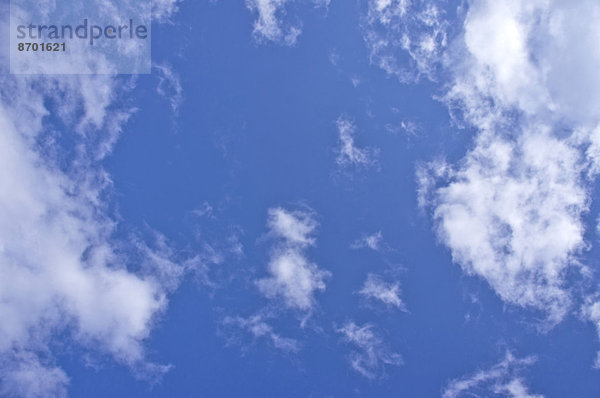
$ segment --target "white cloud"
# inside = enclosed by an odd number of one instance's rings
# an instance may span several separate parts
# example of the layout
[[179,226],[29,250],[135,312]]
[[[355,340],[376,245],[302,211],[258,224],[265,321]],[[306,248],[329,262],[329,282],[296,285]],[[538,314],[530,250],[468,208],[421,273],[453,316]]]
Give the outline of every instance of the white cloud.
[[375,161],[375,157],[378,151],[368,148],[359,148],[355,146],[354,136],[356,131],[356,127],[353,122],[344,116],[341,116],[337,119],[336,124],[339,135],[339,147],[337,151],[338,155],[336,161],[340,167],[346,167],[350,166],[361,167],[372,165]]
[[272,249],[268,269],[271,276],[257,281],[257,285],[262,293],[270,299],[282,298],[286,307],[309,312],[315,304],[315,293],[326,289],[325,281],[331,274],[327,271],[322,270],[307,258],[305,251],[315,244],[314,231],[317,226],[312,213],[307,211],[288,211],[282,208],[271,208],[269,212],[268,224],[271,236],[277,240]]
[[[288,9],[294,3],[298,4],[309,3],[308,1],[301,2],[294,0],[245,0],[247,8],[254,13],[256,13],[257,18],[254,22],[253,31],[253,35],[258,42],[272,42],[284,45],[291,46],[295,44],[302,31],[302,23],[297,19],[292,23],[287,15]],[[315,8],[327,11],[331,0],[312,0],[311,2]]]
[[379,335],[374,330],[373,325],[367,324],[360,326],[349,320],[342,328],[337,329],[337,332],[341,334],[344,341],[356,348],[351,353],[349,357],[350,364],[353,369],[364,377],[370,379],[374,379],[378,377],[383,377],[387,366],[400,366],[403,362],[401,355],[390,350]]
[[[30,140],[19,131],[9,118],[5,103],[0,108],[0,123],[3,133],[0,138],[0,217],[5,221],[0,228],[0,317],[4,320],[0,325],[0,352],[23,351],[23,358],[30,350],[37,351],[52,339],[52,331],[70,330],[77,341],[85,346],[96,346],[110,353],[116,358],[132,366],[144,360],[143,341],[148,335],[155,316],[165,308],[166,298],[162,286],[149,275],[145,278],[129,272],[125,266],[127,259],[120,255],[112,242],[113,222],[103,214],[103,207],[95,203],[103,189],[102,175],[87,169],[85,177],[93,182],[74,180],[36,153]],[[46,382],[49,375],[63,375],[59,372],[45,370],[40,381]],[[8,374],[0,374],[1,380],[18,380]],[[100,176],[101,185],[96,181]]]
[[584,247],[582,217],[588,206],[587,194],[580,181],[581,164],[579,152],[564,142],[545,133],[531,133],[520,138],[516,143],[491,135],[481,135],[474,150],[468,154],[448,185],[437,190],[434,215],[441,240],[451,249],[453,258],[467,273],[482,276],[503,299],[510,303],[535,308],[547,313],[551,323],[560,321],[570,308],[570,295],[565,286],[566,270],[577,263],[575,257]]
[[319,8],[323,8],[328,9],[329,6],[331,2],[331,0],[313,0],[315,7]]
[[245,318],[239,316],[233,317],[227,317],[223,319],[222,326],[232,332],[228,339],[230,343],[240,344],[242,339],[239,335],[238,337],[233,329],[238,329],[250,335],[253,341],[260,339],[267,339],[272,346],[277,349],[286,352],[297,352],[300,348],[299,342],[295,339],[284,337],[274,331],[273,327],[267,323],[263,315],[258,314]]
[[600,4],[590,0],[567,2],[559,0],[512,0],[501,2],[489,0],[472,0],[467,3],[466,12],[459,10],[458,19],[463,21],[462,30],[457,30],[452,38],[448,38],[448,26],[440,1],[412,2],[405,0],[370,0],[365,33],[372,60],[389,73],[408,78],[422,74],[437,80],[440,66],[452,75],[446,101],[463,112],[467,120],[482,128],[488,128],[500,116],[510,116],[515,110],[539,121],[554,123],[558,122],[593,128],[600,120],[600,115],[595,105],[600,97],[600,83],[596,72],[600,66],[600,52],[595,45],[600,29],[594,22],[600,15]]
[[161,22],[165,22],[169,21],[172,16],[178,11],[178,7],[182,0],[152,0],[152,18],[157,21]]
[[20,352],[15,355],[8,355],[8,358],[4,358],[2,362],[9,362],[2,364],[3,368],[2,383],[0,386],[0,393],[3,396],[16,396],[24,398],[38,398],[53,397],[60,398],[67,397],[67,388],[69,383],[69,379],[65,373],[60,369],[47,364],[41,364],[39,357],[30,353]]
[[292,246],[305,247],[315,245],[314,232],[318,225],[311,212],[295,211],[287,211],[282,208],[274,208],[269,210],[268,215],[268,226],[270,230],[270,234],[275,238],[281,238],[288,244]]
[[447,179],[453,175],[452,167],[443,159],[438,159],[430,162],[418,164],[416,168],[417,196],[417,200],[419,209],[424,210],[433,205],[436,199],[435,197],[440,181],[445,182],[444,179]]
[[[125,265],[131,260],[120,253],[128,242],[113,242],[114,222],[105,215],[101,199],[105,182],[102,170],[84,169],[73,175],[61,171],[48,158],[39,156],[30,140],[18,130],[9,118],[6,103],[0,107],[0,123],[3,133],[0,137],[0,216],[5,221],[0,228],[0,303],[0,352],[5,353],[17,350],[16,360],[33,355],[52,341],[54,332],[69,332],[81,345],[107,351],[120,361],[135,367],[145,362],[143,345],[156,316],[166,308],[166,289],[172,288],[180,274],[180,267],[164,256],[164,248],[156,251],[143,244],[132,246],[151,272],[133,274]],[[30,374],[31,370],[18,376],[0,371],[4,389]],[[41,369],[40,382],[48,383],[48,377],[63,373],[38,366],[31,369]]]
[[297,38],[301,32],[300,26],[287,24],[284,20],[286,11],[285,8],[286,4],[294,0],[246,0],[247,7],[252,11],[257,13],[257,19],[254,23],[254,34],[257,40],[261,41],[266,40],[281,43],[287,45],[291,45],[295,44]]
[[386,130],[391,134],[403,134],[409,137],[418,137],[422,130],[422,127],[418,123],[408,120],[404,120],[406,121],[401,121],[397,124],[392,124],[390,123],[385,126]]
[[370,53],[370,60],[390,75],[395,76],[403,82],[411,82],[417,80],[422,76],[432,79],[435,74],[435,69],[441,58],[443,52],[447,46],[447,32],[448,25],[442,9],[436,5],[434,1],[414,2],[407,0],[370,0],[364,31],[364,38]]
[[389,307],[395,307],[400,310],[407,311],[404,303],[400,297],[401,291],[399,283],[393,283],[385,282],[380,276],[373,274],[368,274],[367,278],[363,286],[359,292],[363,297],[380,301]]
[[169,66],[165,64],[153,64],[154,68],[159,72],[158,77],[159,81],[157,87],[157,93],[168,100],[174,115],[177,116],[180,107],[183,101],[183,89],[181,85],[179,77],[175,71]]
[[209,203],[205,201],[198,208],[193,210],[192,213],[193,214],[198,217],[206,217],[211,219],[215,218],[214,214],[214,210],[213,206]]
[[[587,297],[583,306],[582,310],[582,314],[586,319],[590,321],[595,325],[598,334],[600,337],[600,299],[597,293],[595,296]],[[595,369],[600,369],[600,352],[597,352],[597,354],[594,365]]]
[[354,249],[368,248],[375,251],[379,251],[382,249],[383,239],[383,235],[381,231],[368,235],[364,236],[352,243],[351,248]]
[[453,259],[468,273],[484,278],[502,299],[509,303],[546,312],[550,325],[562,320],[570,310],[574,295],[565,278],[570,269],[580,267],[578,256],[585,248],[583,217],[590,205],[590,180],[597,172],[597,148],[600,113],[596,105],[600,90],[600,80],[596,72],[600,66],[600,50],[595,46],[600,30],[593,22],[600,14],[600,4],[585,0],[570,2],[547,0],[498,2],[490,0],[469,1],[463,16],[463,29],[458,31],[438,63],[445,68],[447,93],[441,97],[459,124],[465,122],[479,130],[474,147],[455,168],[441,162],[421,168],[417,173],[420,181],[419,200],[421,205],[432,204],[440,239],[452,252]]
[[457,39],[453,52],[448,54],[447,65],[454,73],[454,82],[447,96],[448,101],[457,103],[470,121],[483,128],[491,126],[499,116],[505,116],[516,110],[525,116],[543,124],[558,123],[573,127],[594,127],[600,120],[600,115],[595,104],[600,100],[600,80],[595,72],[600,66],[600,52],[595,44],[600,33],[600,29],[594,22],[600,15],[600,5],[596,2],[584,0],[571,2],[552,0],[494,2],[481,0],[471,2],[465,21],[464,30]]
[[594,22],[600,15],[600,4],[590,0],[565,2],[560,0],[509,1],[471,0],[457,8],[457,29],[449,29],[441,1],[413,2],[406,0],[370,0],[363,32],[372,62],[404,82],[414,81],[423,76],[442,83],[443,94],[438,98],[448,106],[457,125],[469,125],[479,130],[474,147],[456,167],[439,160],[417,168],[418,198],[421,209],[431,205],[441,241],[450,248],[454,260],[468,273],[484,278],[502,299],[511,304],[537,309],[546,313],[550,325],[560,321],[570,310],[574,298],[566,279],[569,269],[579,267],[578,256],[585,248],[583,217],[589,209],[591,182],[599,172],[600,112],[598,106],[600,95],[600,49],[597,45],[600,29]]
[[528,357],[521,359],[514,357],[512,353],[507,352],[505,358],[499,363],[488,369],[479,371],[467,377],[451,381],[445,389],[442,396],[444,398],[475,397],[500,396],[510,398],[543,398],[543,395],[533,394],[529,392],[521,375],[522,371],[533,364],[537,360],[533,357]]
[[[0,79],[0,215],[3,221],[0,225],[0,395],[29,397],[66,396],[69,379],[65,372],[54,364],[53,349],[57,340],[65,336],[68,342],[94,353],[108,354],[121,363],[131,367],[140,376],[157,376],[169,367],[147,363],[144,344],[158,316],[166,309],[168,292],[176,286],[183,271],[175,261],[165,241],[159,239],[155,247],[140,240],[119,239],[115,236],[116,224],[108,210],[111,182],[100,161],[110,153],[125,123],[132,112],[114,104],[116,98],[131,87],[133,80],[108,75],[88,76],[11,76],[3,70]],[[57,118],[64,141],[58,144]],[[112,3],[95,4],[110,10]]]

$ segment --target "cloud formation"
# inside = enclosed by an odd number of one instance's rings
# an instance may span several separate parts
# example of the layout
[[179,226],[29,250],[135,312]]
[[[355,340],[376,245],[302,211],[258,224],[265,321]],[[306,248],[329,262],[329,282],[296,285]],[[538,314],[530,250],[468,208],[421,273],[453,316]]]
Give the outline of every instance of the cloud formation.
[[0,385],[0,393],[3,396],[15,396],[27,398],[34,398],[53,397],[60,398],[67,397],[67,386],[69,383],[69,379],[63,370],[48,364],[41,364],[39,356],[25,352],[19,352],[5,357],[1,366],[3,367],[2,382]]
[[566,272],[576,261],[576,254],[584,249],[582,214],[588,209],[588,195],[581,182],[581,164],[580,153],[566,143],[546,133],[523,135],[516,143],[493,135],[482,135],[478,138],[475,149],[468,153],[459,169],[455,171],[448,185],[438,189],[436,193],[434,218],[437,222],[440,239],[451,249],[453,258],[466,272],[484,277],[502,299],[510,303],[535,308],[547,313],[550,321],[559,322],[570,308],[570,294],[565,285]]
[[367,299],[376,300],[380,301],[388,307],[393,307],[406,312],[406,307],[400,296],[401,294],[400,283],[385,282],[382,277],[374,274],[368,274],[367,278],[364,283],[359,293],[361,295]]
[[[61,171],[45,157],[37,153],[27,132],[18,129],[11,116],[22,120],[25,116],[4,102],[0,106],[0,127],[4,133],[0,136],[0,216],[4,221],[0,229],[0,315],[3,321],[0,325],[0,352],[5,354],[16,351],[15,359],[28,358],[28,363],[15,365],[23,377],[17,379],[11,364],[7,365],[6,373],[0,369],[3,388],[7,388],[36,369],[43,371],[41,378],[31,377],[47,384],[50,376],[55,375],[63,383],[66,379],[61,371],[43,368],[42,359],[34,360],[34,353],[45,348],[53,338],[53,332],[70,331],[76,341],[86,346],[97,346],[111,354],[120,361],[133,366],[144,361],[143,341],[148,335],[156,315],[164,310],[166,305],[166,293],[161,284],[150,275],[141,276],[127,270],[128,258],[120,254],[120,244],[113,241],[114,222],[104,214],[101,197],[105,182],[103,175],[92,169],[78,172],[77,176]],[[35,116],[41,119],[46,112],[41,112]],[[31,365],[30,371],[22,368]]]
[[351,248],[354,249],[368,248],[374,251],[378,251],[382,250],[383,239],[383,235],[381,231],[379,231],[369,235],[364,236],[352,243]]
[[152,0],[152,19],[163,23],[169,21],[172,16],[175,15],[182,0]]
[[344,116],[340,116],[336,121],[339,137],[339,147],[337,150],[337,154],[336,163],[341,167],[365,167],[374,164],[377,151],[369,148],[358,148],[355,144],[355,138],[356,126],[351,120]]
[[[154,245],[138,239],[117,238],[115,233],[117,224],[109,211],[111,180],[100,163],[111,151],[132,111],[121,104],[114,106],[118,97],[126,92],[132,82],[110,75],[82,76],[10,75],[3,69],[0,84],[0,217],[3,221],[0,227],[0,376],[0,395],[29,397],[66,396],[69,378],[55,363],[53,350],[56,341],[66,337],[70,343],[92,353],[107,354],[145,378],[158,376],[169,368],[147,362],[144,344],[157,318],[167,307],[167,293],[176,286],[183,271],[164,241]],[[103,1],[93,4],[110,12],[114,4]],[[64,140],[59,140],[57,127],[59,123]]]
[[547,125],[557,124],[565,128],[594,128],[600,120],[600,113],[595,105],[600,95],[600,82],[595,72],[600,65],[600,55],[595,45],[600,30],[593,22],[600,13],[600,6],[595,2],[584,0],[569,2],[554,0],[519,1],[499,2],[478,0],[470,2],[463,29],[456,39],[453,51],[449,52],[446,64],[453,74],[452,85],[446,97],[451,106],[457,106],[468,121],[482,128],[490,128],[501,119],[515,117],[510,113],[516,111],[529,122]]
[[248,334],[252,337],[253,342],[260,339],[266,339],[276,349],[286,352],[297,352],[300,348],[299,342],[295,339],[284,337],[274,331],[273,327],[267,323],[265,315],[258,314],[245,318],[239,316],[231,317],[229,316],[223,319],[222,326],[230,332],[231,332],[227,338],[230,343],[240,344],[243,339],[237,332],[240,331]]
[[327,271],[322,270],[308,259],[306,252],[308,248],[315,245],[314,231],[318,225],[311,211],[290,211],[277,207],[269,210],[268,217],[269,236],[276,241],[271,250],[270,260],[268,265],[269,277],[258,280],[257,285],[262,293],[267,297],[273,299],[282,298],[285,306],[289,308],[304,311],[311,311],[315,304],[315,293],[324,290],[326,286],[325,281],[331,274]]
[[256,14],[256,19],[253,26],[253,35],[258,42],[272,42],[284,45],[291,46],[295,44],[302,31],[302,24],[297,18],[294,22],[289,21],[288,10],[293,5],[307,3],[312,3],[315,8],[328,9],[331,0],[314,0],[302,2],[295,0],[246,0],[246,5],[249,10]]
[[172,111],[175,116],[177,116],[181,105],[183,101],[183,89],[181,85],[179,77],[175,71],[171,67],[166,64],[154,64],[153,66],[155,70],[159,72],[158,77],[159,81],[157,87],[157,93],[161,96],[168,100]]
[[441,57],[433,58],[434,70],[444,70],[433,78],[443,78],[446,92],[440,98],[449,108],[458,125],[469,125],[478,131],[473,147],[456,166],[437,161],[418,171],[420,205],[431,206],[439,238],[451,251],[453,259],[468,273],[484,278],[500,297],[508,303],[545,312],[550,326],[561,321],[570,312],[573,295],[567,281],[567,273],[580,267],[578,257],[585,248],[583,217],[589,209],[591,182],[598,169],[597,142],[600,113],[593,104],[600,84],[597,74],[589,73],[600,66],[600,51],[591,50],[598,34],[598,28],[583,29],[600,11],[600,6],[592,2],[522,1],[497,2],[486,0],[473,0],[460,15],[463,27],[452,36]]
[[388,74],[397,78],[402,82],[414,82],[422,76],[432,79],[435,77],[436,67],[448,43],[447,35],[448,23],[445,18],[443,7],[439,6],[436,1],[426,1],[412,2],[408,0],[370,0],[368,4],[368,10],[363,29],[364,33],[364,39],[370,53],[370,61]]
[[350,366],[365,378],[372,379],[385,376],[385,371],[388,366],[400,366],[403,362],[401,355],[390,350],[379,335],[375,331],[373,325],[367,324],[360,326],[352,321],[349,321],[336,331],[342,335],[343,341],[355,348],[349,355]]
[[285,24],[284,19],[286,12],[285,5],[294,1],[292,0],[246,0],[246,4],[249,9],[257,14],[257,18],[254,23],[253,34],[258,41],[271,41],[287,45],[291,45],[295,44],[297,38],[301,32],[301,27],[297,24]]
[[442,396],[444,398],[477,397],[486,397],[491,395],[509,398],[542,398],[545,396],[530,393],[521,374],[523,370],[535,363],[536,357],[516,358],[511,352],[507,352],[504,359],[499,363],[486,370],[481,370],[469,376],[459,379],[451,381],[444,390]]

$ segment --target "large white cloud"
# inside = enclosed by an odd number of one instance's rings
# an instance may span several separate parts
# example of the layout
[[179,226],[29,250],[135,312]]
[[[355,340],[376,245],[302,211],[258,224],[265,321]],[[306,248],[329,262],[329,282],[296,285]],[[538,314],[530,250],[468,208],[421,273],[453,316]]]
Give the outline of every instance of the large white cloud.
[[565,284],[566,273],[569,266],[577,264],[576,256],[584,247],[582,215],[588,208],[588,195],[581,181],[581,154],[567,143],[544,132],[524,134],[515,142],[490,134],[482,134],[478,139],[476,145],[450,179],[450,183],[436,191],[434,215],[441,240],[452,250],[453,259],[469,273],[484,277],[500,296],[509,303],[536,308],[546,313],[552,322],[559,322],[570,308],[570,295]]
[[[0,352],[6,354],[14,351],[21,352],[15,359],[32,358],[28,353],[42,350],[51,341],[54,332],[70,331],[74,338],[85,346],[97,345],[125,363],[132,365],[141,364],[144,360],[143,340],[148,336],[155,315],[164,309],[166,304],[165,290],[158,281],[149,276],[136,275],[128,271],[126,266],[127,258],[119,254],[120,244],[112,241],[113,221],[104,214],[101,196],[106,181],[101,170],[80,170],[74,175],[63,172],[52,161],[36,152],[35,139],[17,128],[10,116],[23,120],[25,115],[13,109],[13,116],[5,103],[0,106],[0,212],[0,290]],[[38,360],[33,368],[44,372],[40,382],[48,383],[47,379],[53,375],[64,381],[63,373],[44,369]],[[0,370],[3,388],[15,384],[14,371],[5,374]],[[13,382],[5,384],[5,377]],[[44,123],[33,120],[34,125]],[[38,380],[34,376],[28,382]]]
[[131,111],[112,105],[124,87],[130,86],[131,80],[108,75],[88,76],[7,75],[3,69],[0,81],[0,241],[0,386],[0,393],[7,396],[40,397],[66,395],[69,378],[55,363],[52,348],[57,336],[65,336],[81,348],[110,355],[142,376],[151,376],[163,372],[167,367],[152,364],[146,360],[144,344],[156,319],[166,308],[168,291],[175,287],[184,268],[173,261],[173,254],[161,239],[156,248],[136,239],[117,239],[115,233],[116,223],[108,212],[107,200],[111,184],[110,178],[102,168],[101,160],[110,153]]
[[451,101],[458,101],[469,120],[482,127],[487,127],[499,117],[515,110],[538,123],[560,123],[572,126],[592,128],[600,121],[600,110],[598,106],[600,91],[600,80],[596,72],[600,66],[600,53],[596,46],[600,32],[600,28],[594,23],[600,14],[600,6],[597,2],[585,0],[574,1],[550,0],[521,1],[515,0],[500,2],[478,0],[470,2],[462,34],[457,38],[455,47],[446,60],[446,66],[453,71],[454,81],[447,97]]
[[[453,258],[466,272],[484,278],[502,299],[511,304],[536,309],[546,313],[551,325],[562,320],[569,311],[574,298],[566,279],[570,269],[579,267],[579,256],[585,248],[583,217],[589,209],[591,180],[598,170],[598,138],[600,77],[596,72],[600,66],[600,49],[595,44],[600,36],[600,28],[592,22],[600,12],[598,2],[549,0],[499,2],[488,0],[471,0],[457,13],[464,26],[455,32],[441,53],[433,57],[412,52],[418,70],[444,71],[433,75],[432,79],[442,79],[444,94],[438,98],[447,104],[457,123],[470,125],[478,130],[474,144],[461,162],[454,166],[437,161],[418,171],[420,205],[431,205],[441,241],[451,250]],[[389,2],[377,15],[382,24],[391,24],[386,33],[397,38],[406,17],[399,14],[385,20],[386,11],[394,2]]]

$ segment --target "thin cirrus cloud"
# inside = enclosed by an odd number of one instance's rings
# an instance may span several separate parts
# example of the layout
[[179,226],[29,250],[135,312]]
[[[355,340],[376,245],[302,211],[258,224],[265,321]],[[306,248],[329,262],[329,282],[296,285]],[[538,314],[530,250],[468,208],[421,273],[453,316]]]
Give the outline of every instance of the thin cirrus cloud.
[[246,0],[246,4],[249,9],[257,15],[253,28],[253,34],[258,41],[268,41],[275,42],[287,45],[294,45],[301,32],[301,27],[297,24],[290,24],[284,21],[286,10],[286,4],[294,1],[292,0]]
[[370,249],[374,251],[379,251],[383,249],[383,235],[381,231],[378,231],[370,235],[365,235],[355,241],[351,245],[351,249],[359,249],[366,248]]
[[179,4],[184,0],[152,0],[152,19],[161,22],[169,22],[172,16],[177,13]]
[[267,316],[259,313],[246,318],[239,316],[228,316],[223,319],[221,323],[221,327],[226,334],[227,344],[233,344],[244,345],[244,335],[249,335],[253,343],[260,340],[265,340],[276,349],[285,352],[297,352],[300,348],[300,343],[295,339],[284,337],[277,333],[274,329],[267,321]]
[[[246,7],[257,16],[253,26],[253,34],[255,39],[259,42],[270,42],[290,46],[294,45],[302,32],[302,24],[297,19],[293,22],[289,21],[288,10],[292,4],[304,3],[294,0],[246,0]],[[311,3],[317,8],[327,9],[331,0],[312,0]]]
[[[111,150],[132,111],[119,109],[112,106],[120,91],[117,78],[109,75],[87,76],[57,76],[11,75],[3,72],[0,87],[0,213],[0,296],[0,396],[67,396],[69,376],[56,365],[52,349],[59,335],[70,337],[77,346],[89,352],[108,354],[121,363],[131,367],[140,377],[157,377],[170,367],[150,363],[146,358],[144,343],[157,319],[167,306],[167,294],[176,286],[185,266],[178,264],[162,240],[156,248],[140,240],[115,239],[114,234],[116,224],[104,205],[111,186],[110,178],[99,163]],[[74,148],[58,148],[50,113],[67,127],[65,134],[72,134]],[[174,11],[174,1],[157,2],[162,17]],[[58,153],[75,150],[74,160],[67,162]],[[112,6],[103,0],[102,5],[110,10]],[[128,264],[140,271],[131,272]]]
[[398,366],[403,364],[402,356],[389,348],[386,344],[383,339],[376,331],[373,325],[369,324],[359,325],[352,321],[348,321],[340,328],[336,329],[345,343],[353,347],[353,349],[348,358],[351,368],[367,379],[374,379],[386,376],[386,368],[392,366]]
[[363,28],[363,36],[368,49],[371,63],[378,66],[391,76],[395,76],[401,81],[406,83],[416,81],[421,77],[434,78],[437,64],[448,44],[447,34],[448,24],[442,7],[434,1],[412,2],[408,0],[369,0],[368,9]]
[[330,277],[331,273],[321,269],[308,258],[306,251],[315,244],[314,234],[317,224],[311,211],[298,210],[290,211],[279,207],[268,210],[268,218],[269,236],[275,241],[271,251],[268,267],[269,276],[256,282],[259,289],[268,299],[282,299],[285,307],[310,313],[316,303],[315,294],[320,291],[324,291],[326,287],[325,281]]
[[388,307],[394,307],[402,311],[406,311],[406,307],[401,297],[401,291],[400,284],[396,282],[386,282],[381,276],[374,274],[368,274],[367,278],[359,292],[360,295],[369,300],[375,300],[384,304]]
[[179,77],[172,67],[166,64],[154,64],[153,66],[156,71],[158,71],[158,78],[157,93],[161,96],[168,100],[172,111],[175,116],[177,116],[180,107],[183,101],[183,89],[181,85]]
[[363,167],[367,167],[375,164],[378,152],[376,149],[368,148],[359,148],[355,142],[355,137],[357,128],[353,121],[347,117],[342,115],[337,119],[336,124],[338,132],[339,147],[337,149],[337,153],[336,162],[338,166],[342,168],[351,167],[359,168]]
[[[593,2],[523,1],[496,2],[485,0],[472,0],[457,13],[464,25],[457,31],[449,32],[441,1],[429,1],[416,4],[399,0],[374,0],[369,3],[365,35],[372,62],[406,83],[422,76],[443,83],[443,94],[437,98],[447,105],[456,124],[474,126],[478,132],[473,147],[456,166],[438,160],[418,169],[419,201],[423,208],[431,209],[439,238],[451,251],[453,260],[467,273],[483,278],[505,302],[546,314],[545,328],[559,323],[582,298],[574,297],[566,275],[581,268],[579,257],[585,248],[583,217],[589,211],[591,182],[598,170],[598,127],[600,115],[596,108],[600,84],[597,73],[600,63],[600,54],[595,43],[599,33],[593,21],[600,15],[600,6]],[[393,49],[405,50],[400,56]],[[408,59],[410,70],[403,67]]]
[[543,395],[535,394],[530,392],[522,375],[525,370],[536,362],[536,357],[517,358],[509,351],[507,351],[503,360],[488,369],[480,370],[468,376],[450,381],[442,393],[442,398],[478,397],[483,396],[496,396],[510,398],[543,398]]

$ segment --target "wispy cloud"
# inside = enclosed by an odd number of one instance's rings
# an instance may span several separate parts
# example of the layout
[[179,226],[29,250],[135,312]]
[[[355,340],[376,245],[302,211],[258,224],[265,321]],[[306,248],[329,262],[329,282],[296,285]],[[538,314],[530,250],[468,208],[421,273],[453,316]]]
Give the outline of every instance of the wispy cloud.
[[301,27],[297,24],[287,24],[284,20],[286,12],[285,7],[287,3],[293,2],[293,0],[246,0],[247,7],[252,11],[257,13],[257,18],[254,24],[254,34],[257,40],[261,41],[265,40],[279,43],[287,45],[294,45],[301,32]]
[[180,82],[179,77],[175,71],[171,67],[166,64],[154,64],[153,67],[159,73],[157,74],[159,81],[157,87],[157,93],[161,96],[168,100],[172,111],[175,116],[177,116],[181,105],[183,101],[183,89]]
[[157,21],[164,23],[169,22],[171,17],[177,13],[178,7],[182,0],[152,0],[152,18]]
[[355,241],[351,244],[351,249],[359,249],[366,248],[370,249],[374,251],[379,251],[383,249],[383,235],[381,231],[378,231],[370,235],[366,235]]
[[386,367],[391,366],[400,366],[403,362],[401,355],[390,350],[383,340],[375,331],[374,325],[366,324],[360,326],[352,321],[349,321],[336,331],[342,335],[343,341],[355,348],[350,354],[349,359],[351,367],[365,378],[372,379],[385,376]]
[[412,2],[408,0],[370,0],[366,20],[363,27],[365,41],[370,52],[370,61],[389,74],[396,77],[403,82],[413,82],[424,76],[430,79],[435,79],[435,73],[441,60],[442,55],[447,46],[447,33],[448,25],[442,8],[437,6],[436,1],[428,1]]
[[257,18],[254,23],[253,32],[255,39],[259,42],[272,42],[284,45],[291,46],[295,44],[302,31],[302,23],[296,18],[292,18],[287,15],[288,11],[292,4],[301,4],[312,3],[315,8],[322,9],[327,11],[331,0],[314,0],[308,1],[286,0],[246,0],[246,5],[250,11],[256,14]]
[[314,231],[318,225],[311,211],[289,211],[279,207],[270,209],[268,220],[269,234],[275,243],[271,250],[271,254],[268,269],[270,276],[257,281],[257,286],[264,295],[272,299],[281,298],[287,307],[303,311],[310,311],[315,304],[315,293],[326,289],[325,281],[331,274],[327,271],[322,270],[308,259],[306,252],[308,248],[315,245]]
[[343,168],[351,166],[356,167],[366,167],[374,164],[378,151],[370,148],[358,148],[355,143],[355,139],[356,127],[353,121],[344,116],[340,116],[336,121],[339,137],[339,147],[337,150],[338,155],[336,159],[337,165]]
[[227,340],[231,344],[243,344],[243,336],[238,335],[240,332],[249,334],[253,342],[261,339],[265,339],[276,349],[286,352],[297,352],[300,348],[299,342],[295,339],[284,337],[274,331],[273,327],[267,323],[266,317],[260,313],[246,318],[238,316],[232,317],[225,317],[221,323],[225,330]]
[[[593,323],[596,328],[598,334],[600,337],[600,298],[598,294],[596,294],[585,298],[583,306],[581,313],[582,312],[583,317]],[[593,365],[596,369],[600,369],[600,352],[597,352],[595,362]]]
[[389,307],[395,307],[402,311],[406,311],[406,307],[400,296],[401,296],[401,290],[399,282],[385,282],[381,276],[373,274],[368,274],[367,278],[364,283],[359,293],[361,295],[367,299],[380,301]]
[[529,367],[536,361],[535,357],[528,357],[521,359],[514,357],[511,352],[507,352],[505,358],[499,363],[486,370],[481,370],[467,377],[451,381],[445,389],[442,396],[444,398],[476,397],[499,396],[510,398],[543,398],[543,395],[534,394],[530,393],[521,374],[525,368]]

